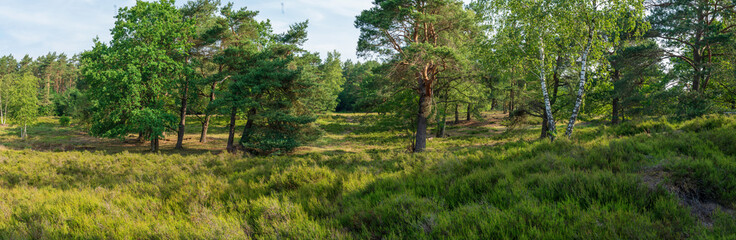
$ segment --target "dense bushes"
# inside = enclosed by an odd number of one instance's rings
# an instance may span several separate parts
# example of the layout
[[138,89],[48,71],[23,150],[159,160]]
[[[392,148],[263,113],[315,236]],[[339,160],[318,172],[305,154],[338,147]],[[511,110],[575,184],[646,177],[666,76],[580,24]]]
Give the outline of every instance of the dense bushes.
[[63,116],[59,118],[59,122],[60,126],[64,127],[69,126],[70,122],[71,122],[71,118],[66,116]]

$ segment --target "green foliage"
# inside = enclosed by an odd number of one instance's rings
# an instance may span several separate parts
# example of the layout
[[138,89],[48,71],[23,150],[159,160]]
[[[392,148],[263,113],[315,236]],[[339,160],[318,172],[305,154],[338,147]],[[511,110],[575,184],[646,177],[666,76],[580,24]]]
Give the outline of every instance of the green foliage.
[[287,153],[302,145],[308,141],[314,140],[320,136],[319,132],[309,131],[309,124],[317,119],[312,116],[296,116],[280,111],[269,111],[254,117],[256,117],[264,119],[256,123],[256,127],[247,133],[242,143],[243,147],[255,153],[266,155],[274,153]]
[[[651,35],[660,39],[669,50],[668,54],[676,58],[675,64],[678,71],[672,71],[681,83],[685,83],[687,89],[694,95],[703,95],[709,87],[709,81],[714,75],[713,67],[719,68],[714,62],[720,60],[718,54],[726,59],[732,58],[733,53],[721,47],[728,44],[733,38],[734,31],[733,26],[732,12],[733,2],[726,0],[703,1],[699,0],[660,0],[653,5],[648,19],[653,27]],[[721,85],[722,90],[727,89],[726,85]],[[687,100],[682,103],[692,103]],[[697,107],[703,107],[699,103]]]
[[[320,92],[311,92],[319,84],[312,79],[303,77],[304,73],[303,68],[298,65],[298,58],[295,53],[301,51],[298,47],[306,36],[307,22],[295,24],[286,34],[274,35],[267,28],[255,42],[249,40],[243,43],[244,47],[234,47],[225,51],[221,61],[229,67],[233,79],[225,99],[229,101],[223,103],[232,106],[236,111],[240,109],[247,111],[248,122],[240,139],[240,145],[252,153],[266,155],[274,153],[288,153],[309,139],[307,134],[313,134],[315,138],[319,136],[315,131],[309,132],[309,124],[317,119],[311,115],[317,110],[314,106],[307,106],[316,94],[324,94]],[[241,55],[248,55],[247,59],[242,59]],[[267,44],[258,45],[261,40]]]
[[56,116],[66,116],[75,117],[76,119],[84,121],[89,120],[89,114],[88,110],[90,107],[90,102],[87,96],[81,91],[75,88],[71,88],[73,89],[69,89],[63,93],[58,93],[54,95],[53,100],[53,104],[55,107],[55,112]]
[[685,120],[705,115],[713,111],[713,104],[711,99],[702,97],[702,96],[696,93],[684,93],[679,97],[675,115],[678,119]]
[[732,117],[721,115],[706,115],[682,123],[681,129],[687,131],[697,132],[706,131],[712,130],[720,128],[732,128],[736,127],[736,120]]
[[[644,0],[596,0],[476,0],[465,8],[460,0],[377,0],[356,18],[355,25],[361,32],[357,47],[359,56],[377,55],[383,59],[362,63],[342,62],[337,51],[322,58],[301,48],[307,39],[307,22],[298,23],[282,34],[274,33],[269,21],[258,22],[257,12],[210,0],[191,1],[178,9],[172,0],[161,0],[119,9],[110,43],[99,42],[78,59],[83,77],[78,79],[77,58],[53,53],[34,59],[27,55],[19,61],[10,56],[0,57],[0,114],[23,128],[0,126],[0,139],[14,139],[15,131],[41,133],[50,138],[3,142],[0,146],[0,239],[691,239],[736,239],[736,117],[712,114],[736,107],[734,19],[729,1],[655,0],[645,22]],[[154,152],[166,132],[174,129],[178,112],[213,117],[212,129],[222,135],[230,116],[232,129],[243,130],[238,145],[251,154],[193,154],[210,150],[206,144],[186,155],[114,153],[122,150],[90,147],[97,152],[44,152],[40,150],[90,149],[88,136],[78,142],[49,132],[78,136],[83,127],[68,127],[71,119],[88,123],[93,136],[123,138],[132,133],[150,137]],[[568,108],[581,109],[588,123],[578,125],[577,134],[570,139],[537,142],[539,118],[560,117]],[[453,130],[452,137],[428,140],[430,152],[409,154],[401,140],[412,134],[425,135],[418,123],[435,113],[437,128]],[[444,118],[457,105],[468,105],[467,112],[480,114],[484,107],[504,109],[511,117],[490,123],[446,124]],[[36,116],[54,112],[62,118],[48,118],[33,127]],[[329,111],[367,112],[363,114],[315,115]],[[625,120],[616,126],[601,125],[609,117]],[[218,145],[225,139],[221,135],[212,139]],[[670,64],[662,63],[663,56],[671,57]],[[120,143],[125,150],[135,144]]]
[[85,93],[91,100],[92,124],[91,132],[97,136],[110,137],[123,137],[130,133],[145,133],[150,136],[153,150],[157,150],[157,139],[161,138],[164,131],[174,124],[175,116],[165,107],[172,97],[169,93],[173,88],[176,79],[181,77],[184,69],[180,59],[187,53],[190,43],[183,41],[193,34],[191,22],[184,20],[172,1],[161,0],[151,3],[140,1],[134,6],[120,9],[115,27],[111,31],[113,38],[109,45],[96,41],[93,49],[82,54],[82,72],[89,87]]
[[627,122],[611,127],[611,132],[619,136],[629,136],[644,133],[659,133],[670,132],[674,130],[675,126],[667,121],[667,120],[663,118],[658,120],[650,120],[638,123],[634,122]]
[[65,127],[70,125],[71,119],[71,118],[67,116],[63,116],[59,118],[59,122],[60,126]]
[[[311,92],[307,95],[307,99],[303,100],[304,104],[316,112],[330,112],[335,111],[339,103],[338,95],[343,91],[343,86],[346,80],[343,74],[342,65],[339,52],[334,51],[328,53],[327,58],[317,66],[317,64],[300,64],[302,68],[301,78],[305,81],[313,84],[309,90]],[[315,55],[311,62],[317,63],[320,61]],[[311,57],[307,55],[304,60],[308,61]]]
[[381,104],[389,99],[396,90],[395,85],[388,77],[387,66],[374,61],[361,62],[355,63],[348,61],[343,65],[343,74],[345,78],[344,90],[338,96],[339,102],[336,111],[341,112],[369,112],[379,110]]
[[65,53],[58,54],[54,52],[39,57],[34,61],[28,64],[28,72],[32,72],[39,80],[39,92],[38,97],[40,102],[39,111],[41,115],[46,116],[53,115],[55,110],[57,109],[55,96],[64,93],[70,89],[75,87],[79,74],[77,67],[77,56],[69,58]]
[[33,123],[38,115],[39,101],[37,97],[38,81],[40,80],[29,73],[23,74],[10,74],[3,77],[3,82],[7,83],[10,88],[5,95],[6,96],[4,100],[9,108],[9,119],[15,123],[21,125],[28,125]]

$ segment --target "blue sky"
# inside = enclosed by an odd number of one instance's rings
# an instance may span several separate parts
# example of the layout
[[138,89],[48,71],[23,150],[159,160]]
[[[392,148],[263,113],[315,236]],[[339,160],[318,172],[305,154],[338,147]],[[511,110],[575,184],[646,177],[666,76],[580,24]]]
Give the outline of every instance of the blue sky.
[[[98,37],[105,42],[110,40],[109,30],[114,26],[114,17],[119,7],[135,5],[135,0],[0,0],[0,56],[11,54],[18,59],[27,54],[36,57],[51,52],[65,53],[72,55],[92,47],[92,38]],[[355,17],[363,10],[372,7],[372,0],[232,0],[237,8],[246,7],[251,10],[259,10],[259,20],[270,19],[274,28],[278,33],[287,30],[290,24],[309,19],[309,40],[305,45],[306,49],[313,52],[320,52],[323,57],[328,51],[337,50],[342,54],[343,58],[356,60],[355,50],[359,32],[353,25]],[[184,4],[184,0],[178,0],[177,5]],[[282,2],[284,5],[282,14]]]

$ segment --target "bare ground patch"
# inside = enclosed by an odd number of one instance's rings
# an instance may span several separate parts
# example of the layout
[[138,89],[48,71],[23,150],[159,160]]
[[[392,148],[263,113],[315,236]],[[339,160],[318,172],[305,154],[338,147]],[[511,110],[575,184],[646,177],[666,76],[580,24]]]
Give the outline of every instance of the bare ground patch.
[[653,191],[660,187],[678,197],[681,206],[689,207],[692,215],[698,218],[702,224],[708,227],[712,227],[714,222],[713,218],[714,214],[718,211],[726,213],[732,216],[736,216],[736,211],[720,204],[702,197],[695,183],[689,181],[685,181],[675,184],[668,180],[672,176],[660,165],[643,170],[640,174],[642,178],[642,183],[649,189]]

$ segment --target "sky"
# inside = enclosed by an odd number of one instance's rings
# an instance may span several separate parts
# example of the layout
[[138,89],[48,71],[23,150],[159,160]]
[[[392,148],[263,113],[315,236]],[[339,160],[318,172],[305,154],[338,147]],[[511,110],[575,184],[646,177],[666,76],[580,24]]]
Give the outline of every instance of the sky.
[[[113,27],[118,8],[134,5],[136,0],[0,0],[0,56],[11,54],[18,60],[27,54],[34,58],[51,52],[64,53],[72,55],[91,48],[95,36],[104,42],[108,42],[111,38],[109,30]],[[359,31],[353,24],[355,17],[363,10],[371,8],[373,0],[232,0],[237,8],[246,7],[250,10],[259,10],[258,20],[270,19],[275,32],[285,32],[291,24],[309,20],[309,39],[303,47],[311,52],[319,52],[323,58],[329,52],[335,50],[341,53],[343,59],[359,60],[355,53]],[[187,1],[177,0],[177,5],[181,5]],[[471,0],[463,0],[467,3]]]

